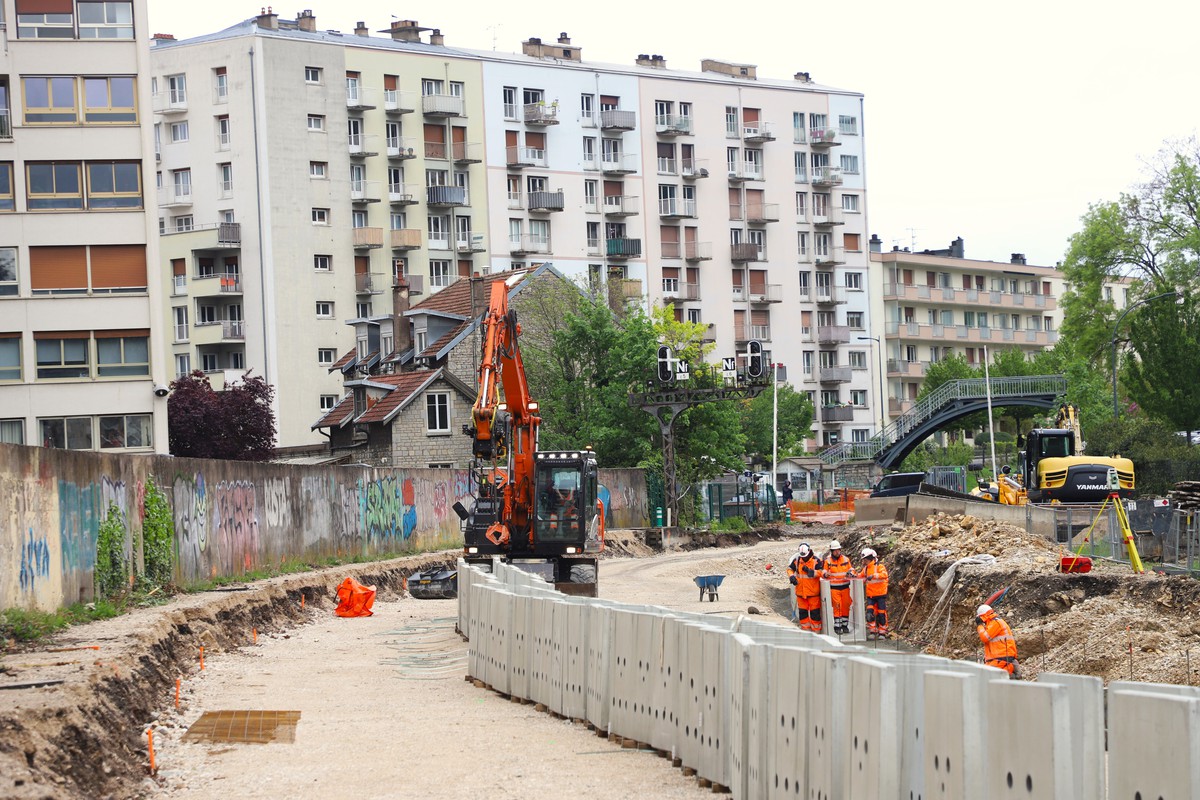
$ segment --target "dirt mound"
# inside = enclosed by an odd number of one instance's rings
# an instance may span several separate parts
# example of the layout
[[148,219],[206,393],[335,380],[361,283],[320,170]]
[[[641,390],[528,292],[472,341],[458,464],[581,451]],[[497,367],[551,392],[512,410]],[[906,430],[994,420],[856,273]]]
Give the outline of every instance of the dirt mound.
[[[892,629],[927,652],[957,658],[979,658],[982,653],[975,630],[975,608],[997,590],[1009,588],[996,610],[1013,626],[1026,678],[1047,671],[1094,675],[1106,680],[1131,680],[1184,684],[1200,684],[1200,623],[1193,622],[1200,607],[1200,583],[1188,577],[1133,573],[1129,565],[1096,559],[1089,574],[1064,574],[1058,571],[1060,557],[1071,553],[1018,527],[979,516],[938,514],[914,525],[846,531],[844,539],[852,553],[862,546],[874,546],[889,567]],[[996,558],[991,564],[959,564],[953,582],[944,593],[934,583],[960,558],[985,554]]]

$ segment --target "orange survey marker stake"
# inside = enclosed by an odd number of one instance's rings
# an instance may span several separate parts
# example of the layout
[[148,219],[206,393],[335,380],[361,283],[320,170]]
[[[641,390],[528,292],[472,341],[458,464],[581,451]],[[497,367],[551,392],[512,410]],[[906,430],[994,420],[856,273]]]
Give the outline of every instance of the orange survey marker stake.
[[177,677],[175,684],[175,708],[178,709],[180,704],[180,695],[181,679]]
[[201,671],[205,671],[204,652],[204,646],[200,646],[199,651],[200,667]]
[[305,596],[302,592],[301,597],[301,608],[303,609],[305,606]]
[[153,729],[149,728],[146,733],[148,740],[149,770],[151,775],[156,773],[155,755],[153,741]]
[[252,627],[252,631],[253,643],[257,645],[257,634],[256,627]]

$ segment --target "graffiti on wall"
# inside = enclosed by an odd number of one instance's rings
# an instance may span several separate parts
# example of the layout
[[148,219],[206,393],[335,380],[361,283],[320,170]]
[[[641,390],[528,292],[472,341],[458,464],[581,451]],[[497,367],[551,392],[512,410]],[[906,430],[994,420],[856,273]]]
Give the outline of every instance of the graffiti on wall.
[[177,476],[173,485],[173,505],[176,540],[181,564],[189,568],[190,574],[200,574],[198,569],[208,545],[208,503],[206,483],[203,473],[197,473],[193,476]]
[[60,547],[62,556],[61,571],[65,584],[68,580],[82,585],[84,581],[90,583],[95,564],[99,521],[97,512],[98,492],[95,483],[82,488],[71,482],[58,480],[58,489]]
[[282,478],[270,478],[263,481],[263,496],[265,517],[267,525],[273,528],[287,529],[292,526],[289,482]]
[[33,592],[38,581],[49,577],[50,571],[50,550],[44,535],[35,536],[33,529],[29,527],[27,539],[22,543],[19,576],[19,585],[24,592]]
[[415,503],[415,492],[412,479],[389,476],[369,481],[359,480],[358,493],[360,508],[359,518],[367,539],[372,542],[387,538],[409,539],[416,528],[417,518]]
[[225,568],[233,570],[243,569],[248,571],[254,566],[259,550],[259,523],[255,484],[248,481],[222,481],[213,486],[212,500],[213,535],[215,554]]

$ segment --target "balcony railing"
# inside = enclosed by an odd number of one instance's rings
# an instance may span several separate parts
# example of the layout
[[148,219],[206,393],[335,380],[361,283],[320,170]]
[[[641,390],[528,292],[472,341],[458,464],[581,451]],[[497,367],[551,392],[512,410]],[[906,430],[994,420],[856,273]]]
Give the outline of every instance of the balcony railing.
[[358,85],[347,85],[346,104],[348,110],[369,110],[377,108],[374,91],[365,87]]
[[596,238],[588,238],[586,244],[586,252],[588,256],[599,257],[603,257],[605,254],[605,245],[603,240]]
[[373,156],[378,154],[378,136],[371,134],[371,135],[357,133],[348,135],[348,146],[349,154],[353,157],[364,157]]
[[373,273],[355,273],[356,291],[357,294],[379,295],[383,293],[385,287],[381,274]]
[[415,108],[414,97],[416,96],[411,92],[392,89],[383,91],[385,112],[402,114],[414,112]]
[[543,102],[524,104],[523,120],[525,124],[541,126],[558,124],[557,114],[558,108],[557,103],[547,104]]
[[600,112],[600,127],[602,130],[619,131],[624,131],[633,130],[636,126],[636,115],[634,111],[616,110],[605,110]]
[[887,372],[889,377],[920,377],[925,375],[927,366],[926,362],[909,361],[897,359],[888,359],[887,364]]
[[838,140],[838,132],[835,128],[825,127],[814,127],[809,129],[809,142],[812,147],[827,147],[841,144]]
[[692,131],[692,120],[690,116],[665,115],[657,115],[655,119],[657,135],[666,136],[691,135]]
[[813,167],[812,186],[834,186],[841,185],[843,181],[840,167],[822,166]]
[[680,161],[681,170],[680,175],[685,179],[692,179],[705,178],[709,176],[708,159],[693,159],[685,158]]
[[747,124],[743,126],[743,140],[748,143],[760,143],[772,141],[776,138],[769,123],[760,122],[756,123]]
[[530,191],[528,197],[528,207],[530,211],[537,212],[556,212],[563,211],[565,206],[563,192],[560,190],[556,191]]
[[352,235],[353,247],[357,249],[366,248],[381,248],[383,245],[383,229],[376,227],[361,227],[352,229]]
[[482,147],[479,143],[467,142],[453,142],[451,148],[452,160],[458,164],[463,164],[480,163],[482,160]]
[[736,243],[731,245],[731,260],[736,262],[757,261],[761,261],[765,260],[765,252],[759,245],[752,243]]
[[422,245],[422,229],[390,229],[390,245],[393,250],[408,250],[419,249]]
[[845,264],[844,250],[843,246],[837,245],[829,248],[826,252],[817,252],[815,258],[816,265],[830,265]]
[[159,205],[164,207],[179,206],[188,206],[192,204],[192,193],[191,186],[173,186],[169,185],[164,187],[159,201]]
[[204,328],[220,326],[220,339],[239,340],[244,339],[244,321],[240,320],[220,319],[222,320],[201,321],[197,321],[194,326],[196,328]]
[[601,162],[601,169],[604,173],[613,174],[628,174],[635,173],[638,168],[638,158],[636,154],[624,153],[604,153]]
[[524,235],[517,237],[510,237],[509,244],[509,252],[514,255],[535,254],[547,254],[551,252],[549,237],[538,235]]
[[846,292],[845,287],[841,286],[826,285],[818,283],[816,287],[815,299],[818,304],[842,304],[846,302]]
[[438,185],[427,187],[427,204],[433,206],[462,206],[466,204],[466,191],[464,187]]
[[167,91],[154,93],[152,100],[154,114],[155,113],[168,115],[173,114],[185,113],[188,109],[186,93]]
[[388,188],[388,197],[389,203],[396,205],[409,205],[416,204],[419,199],[419,186],[413,186],[401,184],[390,184]]
[[219,246],[232,247],[240,247],[241,242],[240,223],[232,222],[223,222],[217,224],[217,242]]
[[844,224],[844,215],[841,208],[834,207],[825,209],[820,212],[814,210],[812,217],[812,224],[816,226],[827,226],[840,225]]
[[820,418],[823,423],[841,422],[853,422],[854,406],[824,406],[820,412]]
[[678,174],[678,163],[675,158],[667,157],[657,157],[656,166],[658,174],[674,175]]
[[380,198],[380,185],[378,181],[356,180],[351,180],[350,185],[350,197],[353,203],[368,203],[379,202]]
[[771,222],[775,222],[779,220],[779,208],[778,204],[770,203],[764,203],[760,204],[751,204],[747,206],[746,219],[749,224],[763,224]]
[[405,160],[416,157],[416,140],[406,137],[393,137],[386,140],[386,149],[388,157]]
[[619,217],[635,215],[639,213],[639,198],[634,196],[604,196],[603,211],[606,215]]
[[680,285],[679,297],[684,301],[694,302],[701,300],[701,286],[697,283],[684,283]]
[[463,98],[459,96],[438,94],[429,94],[422,97],[422,111],[426,116],[456,117],[464,115],[465,106]]
[[712,259],[712,247],[711,242],[686,242],[684,245],[684,259],[692,262]]
[[850,367],[827,366],[823,366],[819,368],[818,377],[818,381],[822,383],[846,383],[852,381],[852,371]]
[[483,235],[474,235],[470,230],[457,232],[456,236],[455,247],[456,251],[461,254],[469,254],[483,252],[485,249]]
[[742,343],[754,340],[765,342],[771,341],[771,333],[769,325],[745,325],[739,329],[735,329],[735,338],[738,343]]
[[749,290],[749,301],[752,303],[775,303],[782,302],[782,284],[766,284],[764,285],[752,285]]
[[640,257],[642,252],[642,244],[640,239],[618,237],[606,239],[606,247],[605,251],[607,256],[614,259],[627,259],[633,257]]
[[696,205],[696,201],[692,199],[659,198],[659,213],[661,217],[678,219],[679,218],[694,218],[697,216]]
[[817,340],[819,344],[832,345],[849,343],[850,339],[850,330],[848,326],[817,326]]
[[545,149],[520,146],[511,146],[506,149],[507,166],[511,168],[536,167],[545,166]]

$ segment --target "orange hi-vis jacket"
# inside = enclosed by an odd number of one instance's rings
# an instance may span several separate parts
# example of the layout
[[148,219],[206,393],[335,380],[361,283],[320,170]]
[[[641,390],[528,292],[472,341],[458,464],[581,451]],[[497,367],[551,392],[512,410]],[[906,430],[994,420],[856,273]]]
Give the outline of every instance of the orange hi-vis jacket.
[[1017,659],[1017,647],[1010,626],[1004,621],[998,618],[995,612],[992,610],[985,613],[982,618],[982,624],[977,625],[977,633],[985,648],[984,658],[985,664],[1008,669]]
[[852,564],[848,557],[843,554],[839,556],[831,555],[825,559],[823,568],[824,576],[828,579],[831,589],[843,589],[849,587],[849,579],[853,572]]
[[[796,557],[789,565],[787,575],[796,577],[795,594],[799,597],[812,597],[820,595],[820,582],[822,565],[818,557],[811,553],[807,558]],[[813,570],[813,575],[809,576],[803,571],[807,568]]]
[[885,565],[876,558],[868,561],[861,571],[865,584],[865,593],[867,597],[875,597],[886,596],[888,592],[888,573]]

